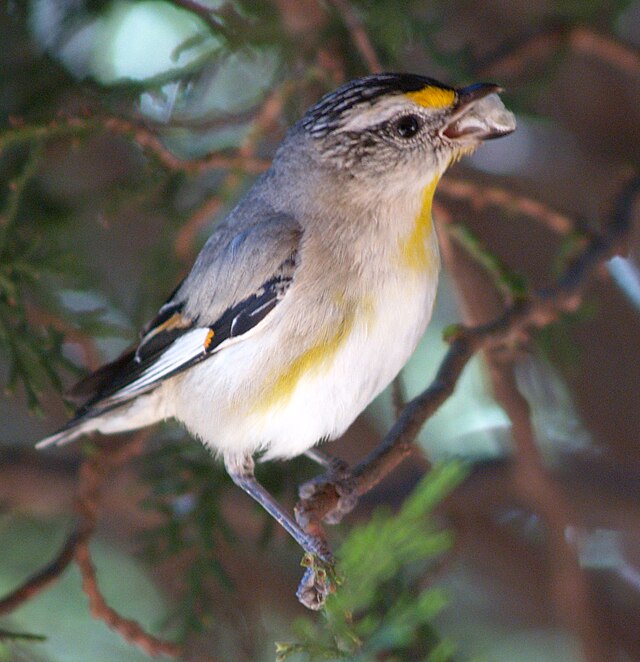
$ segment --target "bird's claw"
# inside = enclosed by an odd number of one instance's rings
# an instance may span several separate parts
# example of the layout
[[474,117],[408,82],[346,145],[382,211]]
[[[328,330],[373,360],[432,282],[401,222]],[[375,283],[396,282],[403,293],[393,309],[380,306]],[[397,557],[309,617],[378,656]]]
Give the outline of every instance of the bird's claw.
[[312,610],[318,610],[323,607],[329,594],[335,592],[337,583],[337,578],[333,561],[326,561],[315,555],[307,552],[301,561],[301,565],[306,568],[297,590],[296,595],[301,604]]

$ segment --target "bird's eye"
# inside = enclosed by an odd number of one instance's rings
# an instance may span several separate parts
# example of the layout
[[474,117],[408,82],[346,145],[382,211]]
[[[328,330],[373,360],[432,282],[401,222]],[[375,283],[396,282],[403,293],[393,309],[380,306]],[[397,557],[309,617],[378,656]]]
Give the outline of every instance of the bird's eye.
[[421,127],[420,119],[414,115],[406,115],[399,118],[395,123],[394,127],[397,134],[402,138],[408,139],[416,135]]

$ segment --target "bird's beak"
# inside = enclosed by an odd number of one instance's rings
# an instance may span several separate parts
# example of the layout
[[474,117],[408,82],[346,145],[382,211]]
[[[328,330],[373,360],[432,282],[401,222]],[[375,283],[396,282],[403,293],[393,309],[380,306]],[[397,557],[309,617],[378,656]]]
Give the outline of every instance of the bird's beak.
[[482,141],[507,135],[515,130],[516,126],[515,115],[506,109],[498,94],[502,92],[502,88],[497,85],[489,83],[479,83],[457,90],[457,99],[450,116],[440,131],[441,135],[454,142],[465,145],[477,144]]

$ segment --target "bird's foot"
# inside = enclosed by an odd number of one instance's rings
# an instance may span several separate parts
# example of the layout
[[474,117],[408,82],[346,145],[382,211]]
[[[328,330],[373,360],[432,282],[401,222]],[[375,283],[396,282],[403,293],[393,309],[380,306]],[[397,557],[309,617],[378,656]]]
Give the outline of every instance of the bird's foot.
[[301,500],[296,506],[296,519],[302,528],[306,529],[313,520],[317,521],[321,520],[329,524],[338,524],[344,516],[354,509],[358,501],[357,485],[349,467],[343,460],[322,454],[322,463],[327,469],[326,473],[310,480],[300,486],[298,492]]
[[312,610],[318,610],[323,607],[329,594],[335,592],[338,581],[333,560],[327,561],[311,553],[306,553],[301,562],[301,565],[306,568],[305,572],[297,590],[296,595],[301,604]]

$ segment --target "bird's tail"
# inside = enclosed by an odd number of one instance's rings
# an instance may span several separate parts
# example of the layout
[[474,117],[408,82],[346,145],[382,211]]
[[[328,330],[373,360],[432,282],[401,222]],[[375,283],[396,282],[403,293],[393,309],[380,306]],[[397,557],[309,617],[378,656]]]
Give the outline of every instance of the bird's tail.
[[81,419],[79,420],[72,420],[66,425],[55,433],[43,439],[36,444],[36,448],[39,450],[53,445],[60,446],[68,443],[85,434],[98,430],[99,425],[96,419]]
[[112,408],[97,409],[93,408],[83,409],[63,427],[55,433],[43,439],[36,444],[36,448],[40,449],[55,445],[59,446],[70,442],[81,436],[95,432],[107,435],[133,431],[156,423],[171,416],[172,412],[167,411],[166,404],[158,390]]

